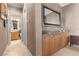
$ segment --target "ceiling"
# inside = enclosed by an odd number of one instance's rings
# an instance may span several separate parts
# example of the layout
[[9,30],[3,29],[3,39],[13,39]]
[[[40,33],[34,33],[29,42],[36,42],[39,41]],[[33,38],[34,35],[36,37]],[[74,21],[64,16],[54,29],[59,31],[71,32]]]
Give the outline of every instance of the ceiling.
[[[19,8],[23,8],[23,3],[9,3],[9,5]],[[64,7],[72,3],[56,3],[62,7]]]
[[8,3],[9,5],[19,8],[23,8],[23,3]]
[[59,6],[64,7],[72,3],[58,3],[58,5],[61,5]]

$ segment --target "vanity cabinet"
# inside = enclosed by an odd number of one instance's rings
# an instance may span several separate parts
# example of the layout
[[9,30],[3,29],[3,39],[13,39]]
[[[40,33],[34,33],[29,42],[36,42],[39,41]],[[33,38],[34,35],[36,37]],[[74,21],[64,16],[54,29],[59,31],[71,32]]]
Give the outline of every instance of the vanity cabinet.
[[12,41],[15,40],[21,39],[20,38],[20,34],[17,30],[16,32],[11,32],[11,37]]
[[59,50],[67,45],[69,41],[68,36],[69,38],[69,33],[67,32],[63,32],[65,33],[54,34],[56,35],[50,34],[52,35],[45,35],[47,34],[43,35],[43,56],[53,55],[53,54]]
[[42,55],[50,55],[50,41],[51,37],[49,36],[44,38],[43,39],[43,52],[44,54]]

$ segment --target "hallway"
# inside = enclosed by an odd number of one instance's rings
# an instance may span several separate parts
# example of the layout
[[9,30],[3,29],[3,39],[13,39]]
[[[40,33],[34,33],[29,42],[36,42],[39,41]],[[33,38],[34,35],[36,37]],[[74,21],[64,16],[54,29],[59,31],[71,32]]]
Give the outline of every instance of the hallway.
[[32,56],[28,49],[27,49],[21,41],[22,40],[15,40],[14,42],[13,40],[9,46],[8,45],[4,52],[3,56]]

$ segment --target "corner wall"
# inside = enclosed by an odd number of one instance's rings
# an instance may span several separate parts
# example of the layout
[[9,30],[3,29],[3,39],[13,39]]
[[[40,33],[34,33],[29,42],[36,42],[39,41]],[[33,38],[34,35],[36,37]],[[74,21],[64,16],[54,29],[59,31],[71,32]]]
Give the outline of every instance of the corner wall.
[[32,3],[28,3],[26,4],[27,8],[26,7],[27,11],[27,47],[30,51],[32,54],[32,55],[36,55],[36,45],[35,32],[35,5]]
[[79,36],[79,3],[73,3],[63,8],[63,12],[64,16],[63,14],[64,18],[64,23],[66,28],[70,30],[69,31],[71,35],[75,35]]
[[3,54],[8,42],[7,37],[7,28],[5,27],[4,29],[3,24],[3,20],[0,19],[0,56],[3,55]]
[[41,19],[41,3],[30,3],[26,4],[27,8],[26,7],[27,11],[27,47],[30,51],[32,54],[32,55],[41,56],[42,54],[42,32]]
[[38,56],[42,56],[42,8],[41,10],[42,6],[41,3],[36,3],[35,6],[35,30],[36,36],[35,34],[36,38],[36,55]]

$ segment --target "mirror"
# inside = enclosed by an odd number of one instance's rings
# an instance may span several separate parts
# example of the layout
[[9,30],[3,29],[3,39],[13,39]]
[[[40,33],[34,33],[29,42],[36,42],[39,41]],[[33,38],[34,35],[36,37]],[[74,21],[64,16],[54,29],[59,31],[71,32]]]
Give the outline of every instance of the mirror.
[[43,15],[44,21],[44,25],[53,25],[60,26],[60,20],[61,16],[60,18],[60,13],[56,11],[50,9],[50,8],[43,6]]
[[17,29],[18,25],[17,27],[18,21],[14,20],[12,21],[13,23],[13,29]]

